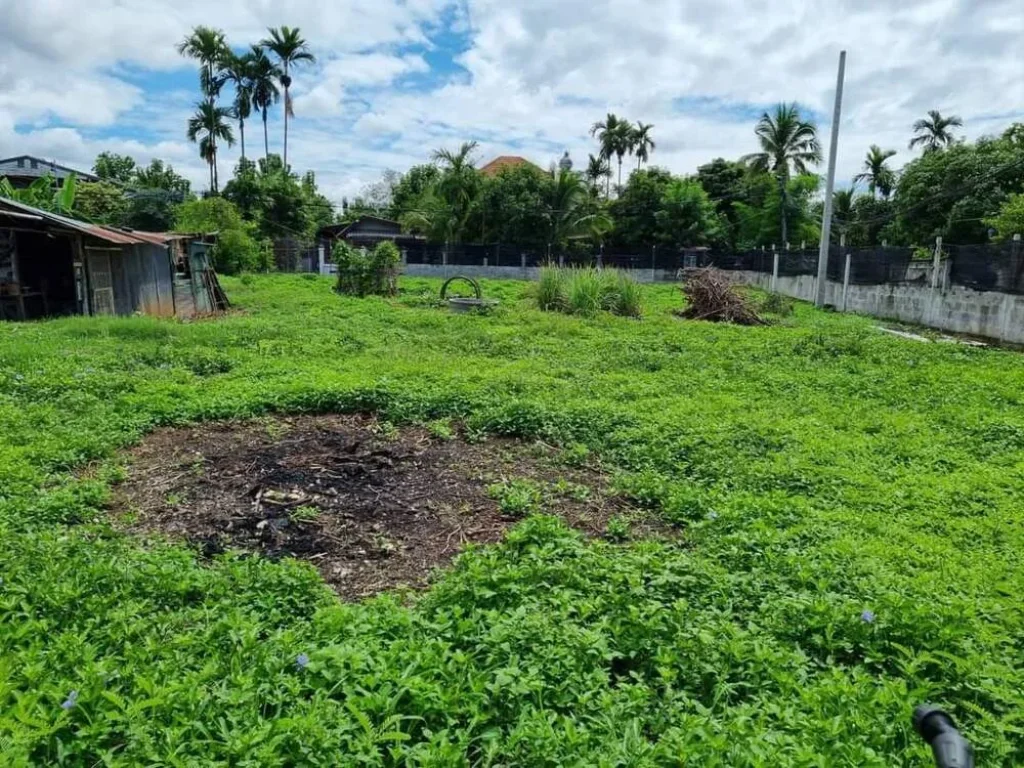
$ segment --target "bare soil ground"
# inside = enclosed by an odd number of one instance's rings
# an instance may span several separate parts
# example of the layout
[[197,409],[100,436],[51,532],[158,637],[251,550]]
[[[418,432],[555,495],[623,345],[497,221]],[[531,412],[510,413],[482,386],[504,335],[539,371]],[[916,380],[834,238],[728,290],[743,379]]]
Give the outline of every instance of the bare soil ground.
[[219,423],[156,431],[129,453],[128,479],[115,490],[114,512],[129,531],[187,541],[209,556],[236,547],[273,558],[291,556],[311,561],[342,598],[357,599],[402,585],[423,586],[432,570],[449,562],[467,543],[495,543],[517,519],[503,515],[488,486],[514,479],[531,481],[540,491],[541,511],[558,515],[590,535],[601,535],[609,518],[622,513],[635,521],[633,531],[650,532],[660,528],[610,492],[606,478],[592,468],[570,467],[558,459],[558,450],[544,444],[492,438],[478,443],[435,437],[422,428],[390,430],[370,417],[330,415]]

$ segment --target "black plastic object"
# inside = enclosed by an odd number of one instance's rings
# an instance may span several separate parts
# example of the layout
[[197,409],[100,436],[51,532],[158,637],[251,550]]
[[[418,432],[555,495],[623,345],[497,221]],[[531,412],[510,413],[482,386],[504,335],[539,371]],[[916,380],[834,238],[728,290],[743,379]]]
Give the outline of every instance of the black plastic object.
[[958,732],[951,717],[939,708],[927,704],[916,707],[913,717],[913,725],[918,734],[931,746],[936,764],[939,768],[975,768],[972,748],[965,738]]
[[461,275],[457,275],[446,280],[442,286],[440,296],[442,300],[446,300],[448,287],[452,282],[459,281],[463,281],[468,283],[472,286],[477,301],[482,301],[482,291],[478,283],[472,278]]

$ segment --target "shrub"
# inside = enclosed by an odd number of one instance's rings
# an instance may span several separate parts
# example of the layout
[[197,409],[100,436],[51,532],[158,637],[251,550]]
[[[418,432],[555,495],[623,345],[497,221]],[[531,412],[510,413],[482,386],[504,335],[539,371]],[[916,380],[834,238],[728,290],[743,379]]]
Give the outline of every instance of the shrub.
[[558,311],[565,305],[566,299],[564,292],[565,286],[561,270],[554,267],[545,267],[541,269],[537,290],[537,302],[540,309],[547,311]]
[[760,304],[760,312],[764,314],[770,314],[782,317],[789,317],[793,312],[793,301],[784,295],[776,293],[769,293]]
[[642,313],[642,288],[628,273],[613,269],[599,270],[592,268],[566,268],[544,267],[536,290],[537,306],[544,311],[558,311],[586,316],[592,316],[603,310],[622,316],[639,317]]
[[356,249],[342,241],[338,241],[331,252],[338,269],[336,290],[341,293],[362,297],[370,295],[395,296],[397,291],[398,266],[400,262],[400,253],[396,245],[389,241],[381,241],[371,253],[363,249]]
[[185,202],[176,209],[174,230],[178,232],[217,234],[217,243],[211,251],[212,266],[219,272],[234,274],[245,271],[265,271],[269,269],[271,261],[266,244],[256,239],[254,225],[245,221],[234,204],[220,196]]

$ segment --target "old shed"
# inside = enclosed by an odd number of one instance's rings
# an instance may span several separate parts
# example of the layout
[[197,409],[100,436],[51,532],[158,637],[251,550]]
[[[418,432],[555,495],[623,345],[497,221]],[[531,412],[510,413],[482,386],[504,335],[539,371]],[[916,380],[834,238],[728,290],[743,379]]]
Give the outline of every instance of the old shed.
[[0,197],[0,319],[20,320],[71,314],[100,315],[128,315],[139,313],[161,316],[183,316],[214,311],[227,305],[207,258],[208,244],[195,237],[114,229],[91,224]]

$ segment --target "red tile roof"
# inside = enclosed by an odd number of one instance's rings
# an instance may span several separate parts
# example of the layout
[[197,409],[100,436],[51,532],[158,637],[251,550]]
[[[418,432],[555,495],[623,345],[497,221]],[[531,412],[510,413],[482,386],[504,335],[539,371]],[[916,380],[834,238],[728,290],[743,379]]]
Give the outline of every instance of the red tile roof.
[[537,170],[541,170],[540,168],[523,157],[517,156],[499,156],[480,168],[480,173],[487,176],[495,176],[501,171],[506,168],[511,168],[524,165],[531,166]]

